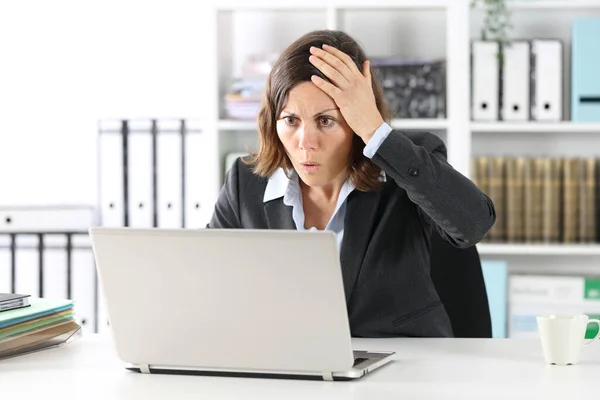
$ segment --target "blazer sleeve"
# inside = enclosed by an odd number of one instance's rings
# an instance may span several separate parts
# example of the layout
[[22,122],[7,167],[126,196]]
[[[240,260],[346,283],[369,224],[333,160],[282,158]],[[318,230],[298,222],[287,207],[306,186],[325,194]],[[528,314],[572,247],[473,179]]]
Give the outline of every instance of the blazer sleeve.
[[447,151],[443,141],[432,133],[415,133],[392,130],[379,147],[371,160],[378,166],[402,188],[406,191],[411,201],[417,205],[419,212],[425,221],[433,224],[442,237],[457,247],[464,248],[474,245],[481,241],[495,222],[496,214],[493,202],[468,178],[453,168],[447,161]]
[[239,205],[239,169],[238,162],[235,162],[226,174],[224,184],[221,189],[210,221],[207,225],[207,228],[219,228],[223,229],[228,228],[230,229],[241,228]]

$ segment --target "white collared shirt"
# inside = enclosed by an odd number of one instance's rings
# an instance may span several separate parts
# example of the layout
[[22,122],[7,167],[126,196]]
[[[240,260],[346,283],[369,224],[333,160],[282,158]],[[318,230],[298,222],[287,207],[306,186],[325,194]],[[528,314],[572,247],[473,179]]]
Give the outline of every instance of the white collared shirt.
[[[292,207],[292,216],[297,230],[306,231],[316,231],[316,227],[305,228],[305,215],[303,207],[299,181],[299,177],[295,171],[291,171],[289,179],[284,170],[280,168],[270,177],[263,198],[263,203],[283,197],[283,201],[285,205]],[[347,198],[355,188],[352,182],[348,179],[343,185],[340,191],[335,209],[325,229],[336,234],[338,249],[340,252],[344,231],[344,218],[345,220]],[[392,130],[392,129],[385,121],[376,131],[363,150],[363,154],[367,157],[372,158]]]

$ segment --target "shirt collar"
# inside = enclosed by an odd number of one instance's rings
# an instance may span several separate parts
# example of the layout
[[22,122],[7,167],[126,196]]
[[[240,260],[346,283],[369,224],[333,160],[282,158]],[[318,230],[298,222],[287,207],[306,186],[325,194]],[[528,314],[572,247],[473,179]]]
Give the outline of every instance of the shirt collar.
[[284,168],[280,168],[271,175],[268,181],[264,195],[263,202],[267,202],[284,196],[290,182],[290,178],[286,174]]
[[[280,168],[273,173],[269,179],[264,193],[263,202],[267,202],[286,196],[286,194],[292,195],[288,189],[292,190],[299,187],[298,175],[292,170],[289,178],[288,176],[283,168]],[[347,195],[355,188],[352,182],[348,179],[343,186],[342,191],[347,191]],[[290,183],[295,183],[290,188]]]

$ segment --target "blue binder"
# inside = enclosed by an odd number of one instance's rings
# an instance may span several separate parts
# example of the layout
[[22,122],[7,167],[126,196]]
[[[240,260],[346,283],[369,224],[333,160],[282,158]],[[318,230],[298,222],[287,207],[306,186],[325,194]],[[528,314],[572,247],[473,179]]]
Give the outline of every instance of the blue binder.
[[507,314],[508,298],[507,300],[508,290],[508,262],[502,261],[482,260],[482,270],[487,293],[491,319],[492,325],[492,338],[506,338]]
[[571,104],[571,120],[579,122],[600,122],[600,18],[581,18],[573,21],[572,30],[572,51]]

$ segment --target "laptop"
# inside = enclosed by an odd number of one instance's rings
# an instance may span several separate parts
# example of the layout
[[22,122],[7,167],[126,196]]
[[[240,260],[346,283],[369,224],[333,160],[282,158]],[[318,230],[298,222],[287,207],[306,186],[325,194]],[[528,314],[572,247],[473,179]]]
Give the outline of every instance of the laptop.
[[144,373],[159,373],[330,380],[350,380],[359,378],[391,361],[394,352],[353,351],[340,264],[335,235],[325,231],[205,229],[123,228],[94,227],[89,230],[101,288],[109,318],[117,354],[129,370]]

